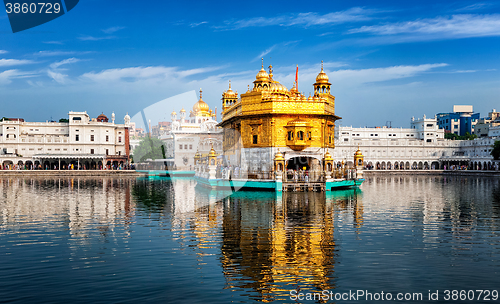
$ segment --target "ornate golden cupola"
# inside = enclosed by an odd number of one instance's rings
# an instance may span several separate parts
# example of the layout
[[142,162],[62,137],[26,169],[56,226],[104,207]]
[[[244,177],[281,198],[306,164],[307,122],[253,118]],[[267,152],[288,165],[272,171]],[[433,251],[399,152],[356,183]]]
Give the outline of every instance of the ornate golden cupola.
[[263,59],[262,57],[262,62],[261,69],[256,76],[256,80],[254,82],[254,86],[253,91],[261,91],[269,89],[270,81],[269,74],[265,71],[263,63]]
[[325,94],[330,95],[331,83],[329,83],[329,78],[323,69],[323,60],[321,63],[321,70],[317,77],[316,78],[316,83],[314,83],[314,86],[315,96],[318,96],[322,94]]
[[192,113],[196,116],[210,116],[208,103],[207,105],[202,99],[202,90],[200,87],[200,98],[199,100],[193,107]]
[[285,128],[287,132],[286,135],[286,145],[292,149],[298,151],[302,150],[307,147],[311,145],[312,136],[311,131],[312,127],[310,123],[297,117],[297,118],[288,122]]
[[238,100],[238,96],[237,92],[232,91],[231,86],[231,82],[229,79],[229,89],[222,94],[222,98],[223,110],[224,111],[228,108],[235,104],[236,104],[237,100]]

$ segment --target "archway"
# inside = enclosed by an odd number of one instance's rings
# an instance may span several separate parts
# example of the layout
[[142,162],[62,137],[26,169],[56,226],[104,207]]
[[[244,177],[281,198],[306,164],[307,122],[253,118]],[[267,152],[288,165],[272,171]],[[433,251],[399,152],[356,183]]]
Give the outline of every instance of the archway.
[[432,162],[431,167],[432,170],[435,170],[440,168],[439,163],[440,162],[434,161],[436,162]]
[[410,163],[408,162],[406,162],[405,168],[406,170],[410,170]]
[[418,169],[421,170],[423,169],[423,164],[424,163],[420,162],[418,164]]
[[418,165],[417,166],[417,162],[413,162],[412,167],[413,170],[417,169]]
[[293,157],[288,160],[287,163],[286,169],[289,170],[297,170],[295,171],[302,170],[309,170],[311,165],[311,160],[314,158],[308,157]]
[[381,164],[381,169],[384,170],[386,169],[386,163],[383,161]]
[[404,170],[405,169],[405,165],[404,162],[400,162],[400,170]]
[[13,161],[8,160],[4,160],[2,164],[3,169],[10,169],[13,165]]
[[34,169],[33,162],[31,160],[27,160],[29,161],[26,161],[25,165],[27,170],[32,170]]

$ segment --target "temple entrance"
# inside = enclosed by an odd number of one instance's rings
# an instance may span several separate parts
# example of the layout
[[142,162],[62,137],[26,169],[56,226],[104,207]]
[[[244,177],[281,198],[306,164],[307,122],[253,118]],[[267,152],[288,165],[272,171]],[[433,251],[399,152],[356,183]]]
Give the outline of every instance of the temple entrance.
[[286,164],[286,177],[285,181],[292,182],[320,182],[322,177],[322,166],[321,161],[315,158],[309,157],[295,157],[288,160]]
[[290,159],[289,159],[287,163],[287,170],[297,170],[295,171],[302,170],[306,170],[306,171],[310,169],[310,163],[313,158],[307,157],[295,157]]

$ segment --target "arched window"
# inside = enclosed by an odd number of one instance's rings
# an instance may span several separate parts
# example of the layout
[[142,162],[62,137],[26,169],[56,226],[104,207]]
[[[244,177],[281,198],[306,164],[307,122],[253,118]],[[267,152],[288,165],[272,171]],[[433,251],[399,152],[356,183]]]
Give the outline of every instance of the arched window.
[[297,134],[297,139],[299,140],[303,140],[304,138],[304,132],[302,131],[298,131]]
[[293,131],[289,131],[288,134],[288,139],[289,141],[293,140],[294,136],[294,132]]

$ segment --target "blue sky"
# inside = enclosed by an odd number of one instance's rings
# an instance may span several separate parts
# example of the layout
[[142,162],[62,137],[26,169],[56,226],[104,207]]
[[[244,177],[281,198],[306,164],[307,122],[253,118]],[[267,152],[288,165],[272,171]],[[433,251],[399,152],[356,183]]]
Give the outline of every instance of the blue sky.
[[5,11],[0,14],[0,116],[21,117],[33,121],[57,120],[71,111],[86,111],[93,117],[114,111],[120,121],[127,111],[131,116],[158,101],[188,92],[186,100],[165,103],[151,120],[169,120],[170,111],[193,107],[194,92],[203,87],[203,99],[212,107],[221,108],[221,95],[231,79],[233,89],[244,92],[259,70],[262,56],[266,67],[272,62],[276,79],[290,88],[294,80],[295,66],[299,64],[299,90],[309,96],[322,59],[336,98],[336,113],[343,118],[341,125],[366,126],[379,126],[391,121],[393,127],[408,127],[411,118],[451,111],[454,104],[471,104],[483,117],[493,108],[499,109],[500,77],[500,3],[461,1],[457,2],[421,1],[408,4],[403,1],[324,1],[311,6],[309,2],[223,2],[117,1],[82,0],[71,12],[46,24],[13,35]]

